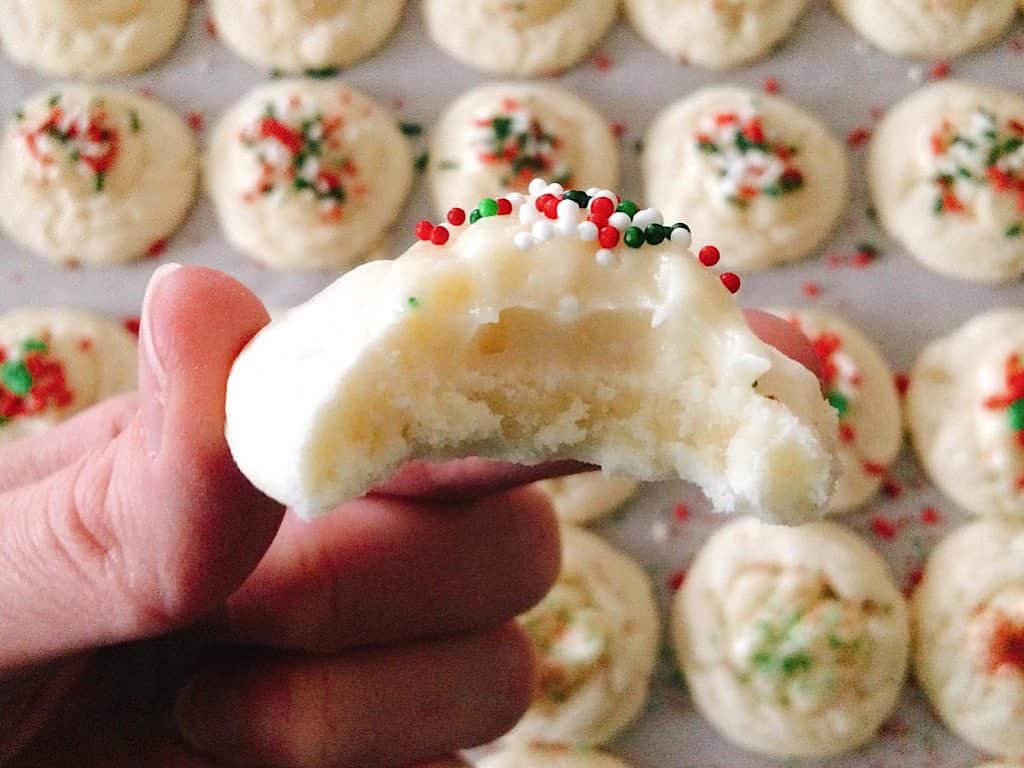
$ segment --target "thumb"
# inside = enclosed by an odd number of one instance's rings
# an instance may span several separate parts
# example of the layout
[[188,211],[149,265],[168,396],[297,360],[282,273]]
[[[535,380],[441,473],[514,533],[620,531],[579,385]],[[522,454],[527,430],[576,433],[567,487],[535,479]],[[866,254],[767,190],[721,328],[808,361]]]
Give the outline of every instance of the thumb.
[[139,356],[139,411],[126,428],[109,443],[48,478],[0,496],[0,669],[19,666],[78,650],[160,634],[186,625],[213,609],[243,582],[271,543],[282,518],[282,508],[255,490],[234,466],[224,436],[224,400],[228,371],[242,347],[270,318],[257,298],[233,279],[214,270],[166,265],[155,272],[144,299]]

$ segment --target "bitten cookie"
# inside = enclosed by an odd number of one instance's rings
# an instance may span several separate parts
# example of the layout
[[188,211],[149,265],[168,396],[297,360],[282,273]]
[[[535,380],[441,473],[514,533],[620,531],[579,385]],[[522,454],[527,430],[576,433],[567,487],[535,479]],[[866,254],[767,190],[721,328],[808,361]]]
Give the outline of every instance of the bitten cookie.
[[728,524],[711,537],[693,563],[673,606],[672,626],[679,661],[697,708],[725,738],[746,749],[780,757],[822,757],[847,752],[869,741],[894,708],[905,676],[910,639],[907,607],[883,559],[854,533],[834,523],[822,522],[796,527],[771,526],[747,517]]
[[0,42],[9,57],[21,65],[59,76],[103,76],[142,70],[167,54],[181,35],[188,17],[189,0],[4,0],[0,0]]
[[976,515],[1002,515],[1024,521],[1024,309],[1016,308],[992,311],[974,318],[949,335],[926,346],[912,369],[906,404],[910,435],[921,462],[934,484],[963,507]]
[[428,31],[436,45],[463,64],[485,72],[522,76],[551,74],[573,66],[589,53],[610,28],[618,13],[618,0],[424,0],[423,9]]
[[639,484],[636,480],[626,477],[606,477],[602,472],[598,471],[550,479],[538,482],[533,485],[548,497],[559,520],[566,523],[582,524],[594,521],[617,509],[633,496]]
[[469,91],[450,106],[433,132],[430,151],[429,181],[436,209],[443,212],[454,206],[471,205],[482,198],[499,196],[510,191],[525,192],[530,181],[539,175],[569,187],[615,187],[619,176],[619,155],[618,146],[606,119],[585,100],[560,87],[534,83],[500,83],[482,86]]
[[258,66],[295,73],[345,67],[369,55],[384,43],[393,31],[401,16],[406,0],[211,0],[210,9],[219,37],[240,57]]
[[411,187],[413,172],[412,152],[393,117],[360,92],[341,83],[293,80],[269,83],[253,90],[223,117],[212,133],[205,159],[206,183],[228,240],[242,252],[271,267],[286,269],[345,269],[380,249],[385,233],[397,217]]
[[538,682],[531,708],[504,740],[528,745],[538,743],[586,747],[604,744],[635,719],[647,700],[650,681],[657,658],[660,633],[656,607],[648,578],[639,565],[590,532],[570,526],[562,526],[562,568],[557,582],[541,603],[519,618],[537,656]]
[[985,282],[1008,281],[1024,275],[1024,97],[1010,91],[964,82],[944,82],[922,88],[891,109],[875,130],[868,161],[869,181],[881,223],[915,258],[929,268],[947,276]]
[[822,397],[816,376],[753,335],[732,295],[740,281],[732,272],[719,277],[707,269],[718,253],[706,248],[697,259],[686,250],[691,237],[684,223],[663,224],[661,214],[604,191],[565,190],[537,179],[528,194],[481,201],[473,211],[451,210],[444,225],[422,221],[416,229],[420,242],[396,260],[365,264],[259,333],[235,361],[227,386],[227,439],[239,467],[257,487],[306,516],[321,513],[383,481],[407,459],[442,459],[472,455],[530,464],[552,459],[575,459],[642,480],[685,479],[698,483],[721,511],[751,511],[772,519],[799,522],[819,517],[834,488],[836,414]]
[[534,746],[502,749],[475,762],[476,768],[629,768],[625,763],[606,753],[592,750],[570,749]]
[[0,315],[0,444],[39,433],[87,408],[115,395],[136,389],[137,384],[137,357],[135,337],[120,324],[99,315],[83,311],[63,309],[29,309],[25,308]]
[[179,116],[157,102],[125,91],[81,85],[60,85],[31,97],[18,111],[6,128],[0,149],[0,223],[13,240],[51,261],[63,264],[99,265],[135,260],[162,246],[164,240],[180,225],[196,197],[198,158],[193,133]]
[[879,347],[854,325],[830,312],[808,309],[772,311],[789,320],[809,338],[821,361],[826,396],[839,416],[839,455],[842,469],[835,493],[829,503],[830,512],[840,513],[856,509],[870,500],[878,491],[889,466],[895,459],[901,447],[903,427],[900,400],[894,381],[893,372]]
[[916,634],[915,669],[917,678],[939,716],[952,731],[982,751],[1018,761],[1024,758],[1024,529],[1020,522],[992,519],[970,523],[949,535],[932,553],[913,601]]
[[734,86],[716,86],[699,91],[669,107],[656,118],[645,143],[643,166],[648,200],[672,218],[685,216],[693,228],[697,247],[713,242],[721,249],[726,266],[752,271],[801,259],[817,248],[833,229],[843,209],[848,183],[847,161],[843,147],[816,118],[786,100]]
[[787,36],[808,5],[810,0],[626,0],[625,5],[627,15],[634,28],[653,46],[674,59],[712,69],[726,69],[750,63],[762,57]]
[[893,55],[922,58],[957,55],[989,43],[1007,29],[1015,16],[1016,0],[831,0],[835,9],[860,35],[876,46]]

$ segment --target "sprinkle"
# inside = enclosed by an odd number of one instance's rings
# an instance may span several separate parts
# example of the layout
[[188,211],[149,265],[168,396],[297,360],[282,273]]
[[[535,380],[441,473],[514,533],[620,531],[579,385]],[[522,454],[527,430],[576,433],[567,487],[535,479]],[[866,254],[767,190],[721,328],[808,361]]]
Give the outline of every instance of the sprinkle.
[[203,132],[205,125],[205,118],[203,113],[198,110],[191,110],[185,114],[186,123],[193,132],[198,133]]
[[416,173],[421,173],[425,172],[429,164],[429,151],[423,151],[418,154],[414,160],[414,169]]
[[450,224],[457,227],[464,224],[467,216],[465,210],[461,208],[455,207],[448,211],[446,218]]
[[897,481],[891,478],[886,478],[882,484],[882,491],[884,495],[890,498],[899,498],[902,494],[902,487]]
[[594,57],[593,61],[595,68],[602,72],[607,72],[612,68],[613,64],[612,58],[603,52],[599,52]]
[[431,239],[434,227],[430,221],[426,220],[421,220],[416,226],[415,233],[417,238],[420,240],[426,241]]
[[577,229],[579,238],[586,242],[597,240],[599,234],[598,227],[593,222],[587,221],[579,224]]
[[608,218],[608,224],[620,232],[625,231],[632,223],[631,217],[627,214],[618,210]]
[[166,252],[168,245],[168,238],[160,238],[160,239],[153,241],[146,250],[145,255],[148,258],[155,258]]
[[417,123],[402,121],[399,125],[400,130],[403,135],[409,137],[418,137],[423,133],[423,129],[421,125]]
[[500,216],[509,215],[512,211],[513,205],[510,199],[502,197],[497,200],[497,215],[502,215]]
[[636,226],[643,228],[649,222],[641,223],[641,221],[636,221],[640,213],[637,205],[632,200],[622,200],[617,206],[616,211],[626,214],[633,221]]
[[496,200],[491,198],[485,198],[479,202],[478,209],[482,217],[486,218],[498,215],[498,205]]
[[672,243],[683,248],[688,249],[692,243],[692,236],[690,230],[684,225],[674,225],[670,239]]
[[860,126],[850,131],[847,136],[846,141],[848,147],[856,149],[862,147],[868,143],[872,136],[872,131],[869,127]]
[[908,374],[903,372],[897,372],[894,376],[894,385],[900,397],[904,397],[909,389],[910,382],[910,378]]
[[768,77],[764,80],[763,87],[764,92],[771,95],[778,94],[780,91],[780,85],[778,79],[774,77]]
[[616,247],[620,239],[620,233],[618,229],[612,226],[605,226],[600,229],[598,236],[598,240],[602,248],[609,249]]
[[626,245],[631,248],[640,248],[645,244],[646,240],[644,230],[634,226],[630,226],[625,231],[623,238]]
[[645,229],[652,224],[663,224],[663,220],[660,211],[650,208],[637,211],[633,217],[633,224],[641,229]]
[[929,72],[930,79],[935,80],[942,80],[948,78],[952,70],[951,62],[947,59],[941,59],[933,64]]
[[138,316],[132,316],[122,319],[122,326],[130,333],[136,337],[139,336],[141,320]]
[[513,238],[513,243],[518,250],[525,251],[529,250],[538,242],[531,233],[522,231],[516,232]]
[[643,231],[647,244],[652,245],[657,245],[664,241],[670,231],[661,224],[653,223],[646,227]]
[[720,279],[722,283],[730,293],[735,294],[741,289],[741,280],[737,274],[729,272],[721,274]]
[[206,33],[209,38],[213,39],[217,38],[218,34],[216,24],[212,16],[208,14],[204,20],[204,28]]
[[443,226],[437,226],[433,228],[430,240],[433,245],[444,245],[448,241],[450,234],[447,228]]
[[899,524],[892,520],[879,516],[872,517],[870,523],[872,532],[880,538],[887,540],[895,539],[899,531]]
[[679,569],[669,574],[666,580],[666,587],[672,592],[677,592],[682,587],[685,582],[687,574],[686,569]]
[[701,248],[698,257],[701,263],[706,267],[714,267],[720,262],[720,250],[714,246],[709,245]]
[[418,309],[421,305],[421,301],[418,297],[414,296],[410,296],[407,300],[408,306],[412,309]]
[[856,433],[852,425],[845,423],[840,423],[838,432],[840,441],[846,444],[852,444],[856,439]]
[[815,281],[807,281],[802,284],[801,291],[807,298],[817,298],[822,294],[823,290],[821,284]]
[[592,215],[601,218],[607,221],[615,211],[615,205],[612,200],[606,197],[599,197],[591,202],[590,210]]
[[617,265],[618,260],[613,250],[603,248],[598,250],[595,257],[598,264],[604,267],[612,267]]
[[920,514],[921,522],[928,525],[934,525],[941,521],[940,514],[936,508],[930,506],[923,508]]
[[673,512],[674,516],[677,521],[683,521],[687,520],[690,514],[689,507],[683,503],[679,503],[674,508]]
[[555,235],[554,227],[549,221],[541,220],[534,224],[531,231],[534,238],[539,242],[544,242],[552,239]]

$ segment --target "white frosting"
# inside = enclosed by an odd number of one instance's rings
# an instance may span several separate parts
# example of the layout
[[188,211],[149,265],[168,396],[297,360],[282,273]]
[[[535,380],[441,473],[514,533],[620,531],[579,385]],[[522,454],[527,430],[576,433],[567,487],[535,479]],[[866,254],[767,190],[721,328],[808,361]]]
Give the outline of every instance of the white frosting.
[[843,753],[869,741],[896,704],[905,674],[910,640],[907,608],[882,558],[850,531],[832,523],[815,523],[797,527],[770,526],[749,518],[732,522],[714,534],[696,558],[676,599],[672,623],[677,653],[695,704],[721,734],[745,749],[781,757],[819,757]]
[[[1012,280],[1024,273],[1024,213],[1020,209],[1015,184],[1024,183],[1024,146],[1016,143],[1024,140],[1024,98],[1015,93],[965,82],[945,82],[924,87],[893,107],[875,130],[867,169],[880,222],[914,257],[933,270],[952,277],[988,282]],[[988,169],[992,148],[999,146],[999,159]]]
[[0,4],[0,39],[6,54],[18,64],[61,76],[102,76],[135,71],[146,67],[165,55],[180,37],[188,18],[189,0],[3,0]]
[[291,73],[345,66],[365,57],[384,43],[400,19],[406,0],[211,0],[209,6],[220,38],[240,56],[258,66],[278,69]]
[[0,223],[15,241],[57,263],[94,265],[129,261],[143,256],[180,225],[195,198],[198,176],[198,159],[193,133],[179,116],[157,102],[124,91],[70,84],[55,86],[30,98],[7,126],[0,149]]
[[562,528],[562,566],[558,581],[546,597],[519,620],[530,639],[538,660],[538,685],[531,708],[505,740],[525,744],[543,743],[593,747],[607,742],[632,721],[644,707],[659,645],[659,623],[650,583],[640,566],[593,534],[567,525]]
[[601,472],[597,471],[543,480],[532,485],[548,497],[559,520],[563,522],[581,524],[593,521],[600,518],[621,506],[635,493],[639,484],[634,478],[606,476]]
[[1012,406],[1022,391],[1020,379],[1012,374],[1012,359],[1024,362],[1024,310],[1006,309],[979,315],[945,338],[934,341],[920,355],[912,371],[907,398],[908,423],[915,448],[930,478],[948,495],[973,514],[1007,516],[1024,520],[1024,441],[1013,420],[1013,411],[1024,410],[1024,406]]
[[917,678],[939,716],[952,731],[982,751],[1018,761],[1024,757],[1024,732],[1020,727],[1024,714],[1024,528],[1020,523],[993,518],[968,524],[947,537],[932,553],[915,596],[913,606],[916,629],[915,667]]
[[[524,463],[571,457],[645,480],[682,478],[698,483],[721,511],[747,511],[794,523],[819,516],[833,489],[835,418],[811,373],[760,340],[751,332],[730,292],[690,254],[669,240],[640,248],[602,248],[573,234],[557,234],[550,218],[530,225],[530,242],[517,243],[533,199],[516,199],[519,210],[455,229],[445,247],[421,241],[396,261],[374,262],[358,268],[257,335],[236,361],[228,382],[227,437],[240,468],[261,489],[305,515],[318,514],[384,480],[407,458],[446,459],[471,454]],[[546,224],[553,234],[540,239],[537,224]]]

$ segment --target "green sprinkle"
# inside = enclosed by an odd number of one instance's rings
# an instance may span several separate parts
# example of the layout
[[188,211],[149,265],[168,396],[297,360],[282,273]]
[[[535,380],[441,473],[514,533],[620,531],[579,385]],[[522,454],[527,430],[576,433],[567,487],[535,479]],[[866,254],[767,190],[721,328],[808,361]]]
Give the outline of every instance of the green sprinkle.
[[22,360],[17,360],[0,365],[0,384],[16,396],[23,396],[29,393],[33,384],[33,378]]
[[420,308],[421,304],[421,300],[416,296],[412,296],[407,299],[408,306],[412,309],[416,309]]
[[459,164],[457,161],[449,160],[443,160],[438,163],[438,169],[446,171],[455,170],[459,170]]
[[812,666],[812,659],[808,651],[801,651],[786,656],[782,659],[781,668],[783,675],[790,676],[810,670]]
[[510,117],[498,116],[492,119],[492,127],[497,140],[502,141],[508,137],[511,131],[512,121]]
[[491,198],[486,198],[481,200],[478,207],[481,217],[491,217],[497,215],[498,209],[497,201]]
[[669,231],[663,226],[656,223],[651,223],[646,229],[644,233],[645,234],[646,242],[651,245],[657,245],[664,241],[667,236]]
[[935,215],[939,215],[943,214],[945,208],[943,199],[940,195],[935,201],[933,205],[933,212]]
[[14,113],[14,118],[18,121],[23,121],[26,116],[24,110],[20,109]]
[[714,154],[720,151],[718,147],[715,143],[708,141],[702,141],[698,143],[698,147],[700,151],[709,154]]
[[624,241],[627,246],[631,248],[638,248],[645,244],[645,233],[638,227],[632,226],[627,228],[623,236]]
[[1010,405],[1007,410],[1011,430],[1017,432],[1024,431],[1024,398],[1017,400]]
[[417,123],[403,121],[399,125],[401,133],[408,137],[418,137],[423,133],[423,129],[421,125]]
[[95,174],[94,188],[96,192],[99,193],[103,192],[105,187],[105,172],[100,171]]
[[141,121],[138,114],[136,110],[132,110],[129,115],[130,124],[130,128],[133,133],[138,133],[141,129]]
[[877,222],[878,218],[878,214],[877,209],[873,206],[868,206],[866,210],[866,215],[869,220],[873,222]]
[[849,399],[838,391],[830,391],[827,395],[827,399],[829,403],[836,411],[839,417],[843,418],[849,410]]
[[9,420],[7,417],[0,415],[0,427],[2,427],[8,424]]
[[1005,233],[1006,237],[1013,238],[1020,237],[1024,229],[1021,222],[1018,222],[1011,225],[1007,228]]
[[634,143],[633,147],[635,154],[640,155],[644,152],[644,143],[643,139],[637,139]]
[[279,79],[284,75],[280,69],[275,68],[270,70],[269,77],[272,79]]
[[622,200],[617,207],[618,212],[626,213],[631,219],[636,215],[639,209],[637,205],[632,200]]
[[327,66],[329,67],[315,68],[305,70],[304,74],[308,77],[316,79],[327,79],[335,77],[339,74],[339,69],[336,67]]
[[783,193],[782,185],[778,184],[773,184],[767,186],[762,189],[762,194],[768,197],[776,198],[781,196]]
[[49,98],[47,103],[51,107],[57,106],[61,100],[61,93],[53,93]]
[[474,224],[482,218],[481,210],[475,209],[469,214],[469,220],[470,224]]
[[23,352],[46,352],[48,349],[48,345],[44,340],[37,338],[29,338],[22,342],[22,348]]
[[871,243],[866,241],[857,242],[855,246],[857,253],[867,254],[873,258],[879,254],[879,249]]
[[423,151],[414,159],[414,170],[418,173],[423,173],[427,169],[429,162],[429,152]]
[[578,190],[572,190],[564,194],[565,199],[571,200],[577,204],[582,209],[586,209],[590,201],[589,196],[584,191]]

